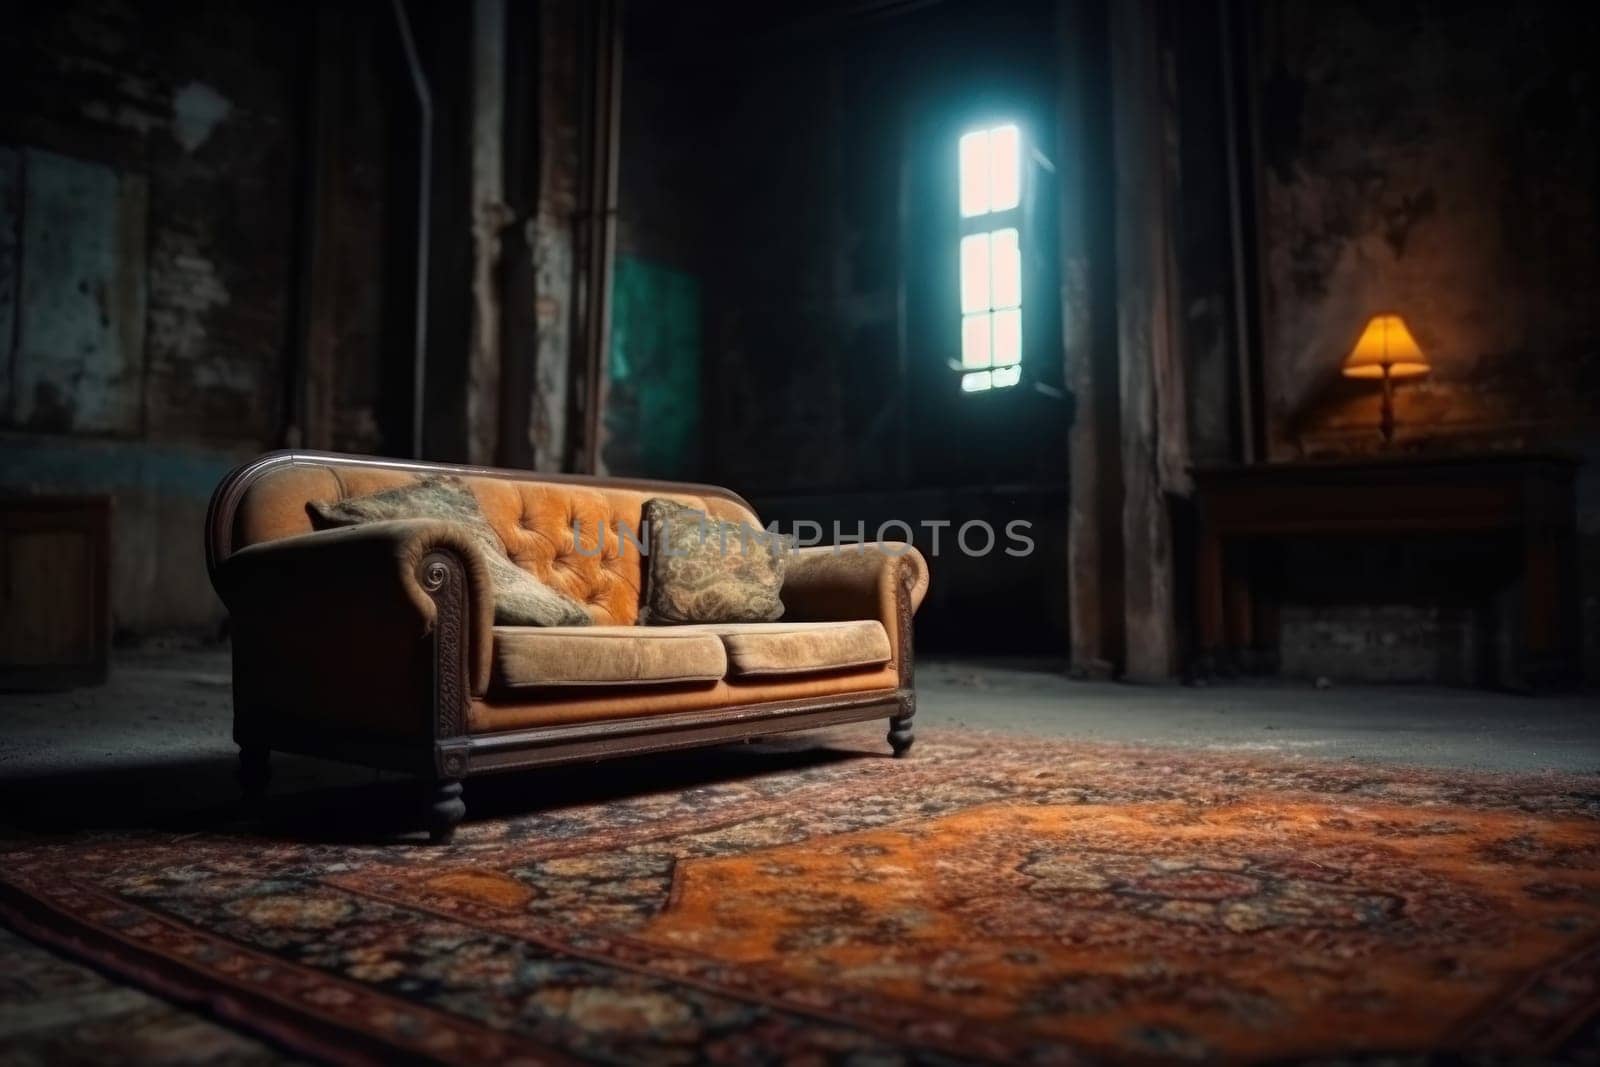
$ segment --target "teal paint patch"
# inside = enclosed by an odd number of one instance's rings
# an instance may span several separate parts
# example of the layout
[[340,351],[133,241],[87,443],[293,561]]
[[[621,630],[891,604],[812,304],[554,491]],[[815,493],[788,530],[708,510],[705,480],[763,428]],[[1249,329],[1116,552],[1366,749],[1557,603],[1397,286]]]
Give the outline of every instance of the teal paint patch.
[[142,176],[122,175],[108,166],[29,148],[22,153],[19,276],[7,423],[41,432],[132,433],[139,428],[147,301],[145,224],[148,213],[148,188]]
[[136,493],[206,500],[222,478],[248,455],[134,442],[68,441],[11,437],[0,439],[0,488],[12,491],[59,493]]
[[604,461],[610,473],[645,477],[692,478],[700,473],[700,413],[701,295],[699,280],[691,275],[622,255],[616,262],[605,414]]

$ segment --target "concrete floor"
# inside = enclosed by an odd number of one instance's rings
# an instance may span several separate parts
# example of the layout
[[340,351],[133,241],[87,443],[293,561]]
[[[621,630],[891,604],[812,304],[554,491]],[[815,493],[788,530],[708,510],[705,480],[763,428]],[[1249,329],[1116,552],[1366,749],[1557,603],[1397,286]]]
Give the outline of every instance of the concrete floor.
[[938,662],[918,669],[919,723],[996,729],[1091,741],[1284,754],[1365,762],[1498,771],[1600,772],[1600,693],[1535,696],[1472,689],[1395,685],[1336,685],[1320,689],[1304,682],[1252,681],[1193,687],[1073,681],[1058,670],[1003,662]]
[[[1336,686],[1324,689],[1293,683],[1238,683],[1201,688],[1140,686],[1074,681],[1043,663],[935,661],[918,664],[919,726],[987,729],[1089,741],[1132,743],[1487,770],[1600,772],[1600,699],[1595,694],[1531,697],[1482,691],[1415,687]],[[230,792],[234,747],[230,739],[231,690],[226,650],[127,654],[117,658],[109,685],[60,694],[0,694],[0,784],[183,767],[186,775],[149,775],[141,790],[204,790],[219,782]],[[341,770],[311,761],[282,761],[274,787],[373,773]]]

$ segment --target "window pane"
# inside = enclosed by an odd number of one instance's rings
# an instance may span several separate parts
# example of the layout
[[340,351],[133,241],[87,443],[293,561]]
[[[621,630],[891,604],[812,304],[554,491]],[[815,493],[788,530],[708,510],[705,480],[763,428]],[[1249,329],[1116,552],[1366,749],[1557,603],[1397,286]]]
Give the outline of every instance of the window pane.
[[991,387],[991,371],[982,371],[964,374],[962,378],[962,390],[968,392],[973,392],[987,390]]
[[1007,210],[1016,207],[1020,200],[1020,140],[1018,126],[1006,125],[989,130],[988,151],[990,164],[991,182],[988,192],[988,208],[993,211]]
[[1020,308],[994,312],[993,347],[993,362],[997,365],[1006,365],[1019,363],[1021,354],[1021,319]]
[[995,388],[1006,387],[1016,385],[1020,379],[1020,366],[1013,366],[997,369],[992,372],[992,381]]
[[1001,308],[1021,305],[1021,265],[1018,229],[1012,228],[993,232],[991,236],[992,306]]
[[991,169],[989,154],[990,135],[988,131],[977,131],[962,136],[959,142],[960,198],[961,216],[966,217],[983,214],[989,209],[989,184]]
[[991,363],[991,314],[986,312],[964,317],[962,321],[962,365],[968,367],[988,367]]
[[990,234],[978,234],[964,237],[960,244],[961,309],[963,313],[987,310],[991,306],[990,239]]

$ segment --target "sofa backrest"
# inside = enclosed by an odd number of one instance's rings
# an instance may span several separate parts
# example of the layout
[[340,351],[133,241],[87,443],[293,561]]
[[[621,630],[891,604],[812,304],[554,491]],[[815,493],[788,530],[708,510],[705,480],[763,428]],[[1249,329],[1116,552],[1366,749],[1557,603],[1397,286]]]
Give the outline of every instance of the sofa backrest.
[[[584,603],[598,624],[634,624],[644,577],[640,551],[617,534],[622,523],[642,540],[639,521],[645,500],[666,496],[702,510],[714,518],[760,525],[748,503],[728,490],[706,485],[535,473],[310,452],[273,452],[236,470],[215,490],[207,523],[207,563],[213,570],[232,552],[251,544],[313,531],[308,505],[376,493],[430,474],[459,476],[472,490],[485,517],[502,540],[511,559],[550,586]],[[606,531],[600,553],[594,553],[602,525]],[[573,534],[575,522],[584,552]]]

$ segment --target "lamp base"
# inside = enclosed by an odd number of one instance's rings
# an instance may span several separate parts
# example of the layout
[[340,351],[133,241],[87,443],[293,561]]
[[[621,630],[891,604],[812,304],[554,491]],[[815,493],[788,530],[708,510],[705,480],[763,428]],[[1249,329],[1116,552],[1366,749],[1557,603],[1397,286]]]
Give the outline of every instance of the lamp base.
[[1385,444],[1393,444],[1395,421],[1393,403],[1393,380],[1390,375],[1388,366],[1383,367],[1380,429]]

